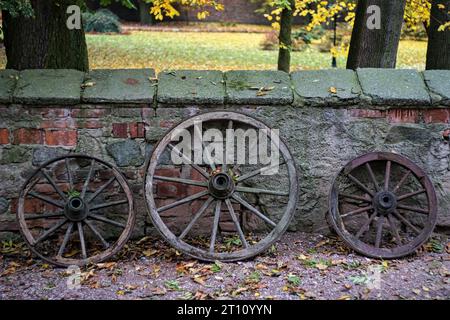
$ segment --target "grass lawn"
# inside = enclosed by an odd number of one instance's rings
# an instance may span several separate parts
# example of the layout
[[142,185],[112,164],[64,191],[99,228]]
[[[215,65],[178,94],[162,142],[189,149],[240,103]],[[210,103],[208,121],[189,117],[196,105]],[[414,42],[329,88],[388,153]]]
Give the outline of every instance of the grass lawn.
[[[234,32],[226,33],[198,32],[162,32],[134,31],[124,35],[87,35],[90,61],[90,68],[153,68],[159,71],[166,69],[216,69],[221,70],[244,69],[276,69],[277,51],[264,51],[258,46],[264,37],[262,33],[238,33]],[[424,69],[427,43],[420,41],[405,40],[401,42],[400,47],[397,67]],[[293,69],[312,69],[329,68],[331,63],[331,54],[319,52],[314,45],[304,51],[293,53],[292,63]],[[0,49],[0,68],[4,68],[6,63],[4,49]],[[338,61],[338,67],[345,67],[345,57],[340,57]]]

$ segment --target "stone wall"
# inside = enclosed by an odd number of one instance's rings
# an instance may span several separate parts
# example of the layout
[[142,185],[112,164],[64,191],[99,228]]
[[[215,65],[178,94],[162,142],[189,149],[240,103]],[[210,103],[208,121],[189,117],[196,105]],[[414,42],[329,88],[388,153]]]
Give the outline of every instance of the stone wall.
[[[405,155],[424,168],[433,180],[439,199],[438,227],[443,230],[450,227],[450,147],[446,130],[450,125],[450,71],[381,70],[377,69],[303,71],[290,74],[274,71],[165,71],[155,77],[154,70],[94,70],[87,74],[71,70],[28,70],[20,72],[9,70],[0,70],[0,231],[18,231],[14,218],[19,190],[33,168],[54,156],[74,151],[99,157],[116,165],[126,176],[134,193],[139,223],[136,229],[137,235],[152,231],[151,224],[147,221],[143,192],[144,163],[156,141],[175,123],[198,112],[222,109],[240,110],[266,122],[281,133],[295,157],[300,174],[301,197],[291,229],[312,232],[329,232],[324,218],[327,210],[327,198],[332,178],[346,162],[359,155],[374,151],[393,151]],[[257,95],[257,87],[274,87],[264,95]]]

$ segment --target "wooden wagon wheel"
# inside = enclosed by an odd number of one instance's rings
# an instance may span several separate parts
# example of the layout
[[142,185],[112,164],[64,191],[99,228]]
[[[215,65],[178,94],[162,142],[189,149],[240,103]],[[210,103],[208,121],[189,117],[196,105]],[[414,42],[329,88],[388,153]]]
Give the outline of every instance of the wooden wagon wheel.
[[72,154],[52,159],[38,168],[26,182],[20,192],[17,215],[20,230],[27,244],[35,254],[46,261],[59,266],[77,265],[81,266],[102,261],[116,254],[123,246],[131,234],[135,220],[132,195],[127,182],[116,168],[104,161],[90,156]]
[[[175,248],[198,259],[208,261],[235,261],[250,258],[268,249],[286,230],[294,214],[298,197],[298,187],[297,174],[293,158],[285,143],[269,133],[271,129],[261,122],[242,113],[221,111],[201,114],[190,118],[173,127],[159,142],[155,147],[147,165],[145,188],[145,195],[152,222],[164,238]],[[266,175],[276,166],[265,164],[238,164],[233,162],[236,158],[220,163],[204,141],[200,147],[204,155],[200,164],[192,160],[195,147],[187,154],[178,149],[173,140],[173,134],[184,130],[193,134],[197,133],[201,136],[208,128],[225,133],[230,130],[248,129],[261,130],[279,151],[279,169],[276,174]],[[175,165],[168,153],[179,155],[183,161],[179,164]],[[202,128],[198,129],[197,123],[202,123]],[[249,149],[256,145],[247,145]],[[226,145],[226,138],[221,142]]]
[[425,242],[431,234],[436,223],[437,207],[437,201],[434,188],[429,178],[422,169],[405,157],[391,153],[376,152],[364,155],[351,161],[343,168],[334,181],[329,197],[329,220],[337,233],[346,243],[350,247],[356,251],[367,256],[377,258],[397,258],[411,254]]

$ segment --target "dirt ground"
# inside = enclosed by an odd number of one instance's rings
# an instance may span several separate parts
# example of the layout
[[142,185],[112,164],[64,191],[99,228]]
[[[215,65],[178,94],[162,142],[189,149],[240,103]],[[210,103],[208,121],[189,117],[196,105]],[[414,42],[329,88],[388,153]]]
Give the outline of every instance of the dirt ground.
[[179,253],[157,238],[146,238],[129,243],[114,260],[79,270],[53,267],[33,258],[22,243],[2,243],[0,261],[0,299],[225,299],[338,299],[342,300],[365,299],[450,299],[450,247],[449,238],[437,235],[415,255],[399,260],[382,261],[366,258],[348,250],[341,241],[333,237],[300,233],[287,233],[271,250],[250,261],[235,263],[201,263]]

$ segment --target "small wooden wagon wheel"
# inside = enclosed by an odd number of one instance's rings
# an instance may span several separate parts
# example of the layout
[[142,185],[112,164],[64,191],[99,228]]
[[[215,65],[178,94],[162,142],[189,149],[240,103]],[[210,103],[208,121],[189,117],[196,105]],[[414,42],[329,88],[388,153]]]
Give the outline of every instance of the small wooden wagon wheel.
[[[210,261],[235,261],[249,258],[268,249],[286,230],[294,214],[298,197],[298,185],[296,169],[292,155],[285,144],[263,123],[242,113],[221,111],[201,114],[190,118],[173,127],[157,144],[147,164],[145,187],[145,194],[151,219],[156,228],[167,241],[178,250],[201,260]],[[227,146],[227,132],[238,132],[239,129],[258,132],[270,141],[268,145],[280,149],[275,164],[244,164],[237,161],[237,153],[230,157],[230,151],[226,149],[225,161],[219,161],[217,154],[210,149],[211,144],[218,143]],[[211,142],[202,142],[191,150],[180,150],[178,146],[179,140],[174,141],[173,136],[176,132],[189,132],[193,137],[196,133],[201,137],[209,132],[223,133],[224,140]],[[195,150],[202,152],[201,163],[196,162]],[[257,146],[261,140],[246,145],[246,151]],[[175,164],[172,158],[174,154],[182,158],[181,163]],[[267,174],[277,166],[278,171]],[[262,143],[261,150],[267,146]],[[197,124],[201,122],[201,129]]]
[[411,254],[425,242],[431,234],[436,223],[437,207],[437,201],[435,191],[431,181],[422,169],[406,158],[397,154],[380,152],[365,154],[349,162],[341,171],[336,178],[330,192],[329,199],[329,220],[338,235],[354,250],[369,257],[380,258],[396,258]]
[[132,194],[126,181],[117,169],[105,161],[89,156],[72,154],[52,159],[40,166],[26,182],[21,190],[19,198],[17,217],[21,233],[31,250],[42,259],[53,264],[62,266],[77,265],[81,266],[102,261],[116,254],[123,246],[128,239],[132,231],[135,219]]

